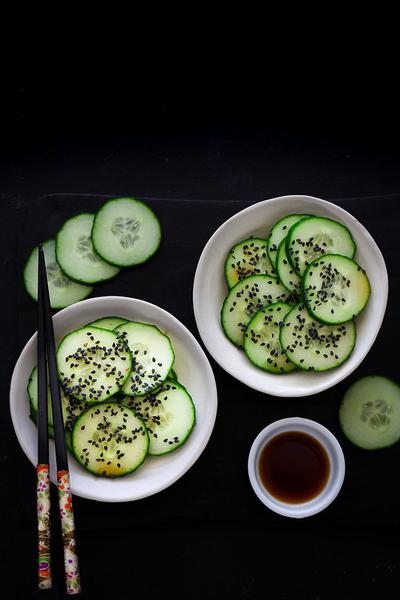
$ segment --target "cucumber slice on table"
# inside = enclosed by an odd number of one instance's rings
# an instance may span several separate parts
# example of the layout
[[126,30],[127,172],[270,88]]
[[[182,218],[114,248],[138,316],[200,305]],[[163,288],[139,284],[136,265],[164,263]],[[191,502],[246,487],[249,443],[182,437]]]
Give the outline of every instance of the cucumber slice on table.
[[195,424],[195,408],[191,397],[183,386],[169,377],[164,384],[155,392],[142,397],[131,397],[127,396],[121,402],[130,406],[138,417],[144,421],[150,438],[149,455],[160,455],[169,453],[181,446],[188,438]]
[[86,326],[91,326],[109,330],[112,331],[122,324],[127,322],[127,320],[119,317],[115,317],[111,316],[112,317],[105,317],[92,322]]
[[[43,243],[43,247],[45,258],[51,308],[56,309],[64,308],[74,303],[84,299],[92,292],[93,288],[89,286],[74,282],[63,273],[56,261],[55,248],[55,241],[51,239]],[[25,266],[23,275],[26,292],[37,302],[38,270],[38,249],[34,248]]]
[[380,376],[367,376],[358,380],[346,391],[339,410],[339,419],[343,432],[352,443],[364,449],[371,450],[390,446],[400,440],[400,388],[398,384],[390,379]]
[[161,229],[159,221],[152,209],[144,203],[132,198],[118,198],[106,202],[96,214],[91,235],[94,247],[99,256],[109,263],[119,267],[127,267],[142,263],[149,259],[159,247],[161,239]]
[[148,452],[149,438],[143,422],[133,412],[129,407],[113,402],[104,402],[89,407],[75,422],[72,432],[72,446],[75,457],[82,466],[96,475],[110,477],[122,476],[135,471],[144,461]]
[[227,282],[229,288],[231,288],[242,279],[248,276],[256,274],[265,274],[274,275],[274,270],[267,254],[267,244],[266,240],[259,238],[249,238],[238,243],[232,247],[228,254],[225,264],[225,274]]
[[[87,408],[87,404],[84,402],[66,394],[63,388],[60,385],[60,393],[64,426],[68,448],[71,450],[70,441],[70,434],[74,422],[79,415]],[[37,367],[34,368],[29,379],[27,390],[30,404],[31,417],[35,424],[37,424],[38,401],[37,386]],[[54,437],[53,416],[52,411],[50,389],[48,392],[48,411],[49,437]]]
[[276,266],[277,276],[286,289],[295,294],[299,293],[301,289],[301,278],[291,265],[286,253],[286,237],[281,242],[279,246],[276,261]]
[[294,364],[303,369],[310,371],[326,371],[339,366],[349,357],[353,350],[356,338],[356,329],[353,321],[340,325],[328,326],[319,322],[310,316],[304,305],[299,304],[286,314],[280,333],[280,341],[283,349]]
[[221,323],[225,334],[232,342],[238,346],[242,346],[243,342],[243,335],[249,322],[254,314],[261,308],[266,305],[274,302],[280,300],[284,302],[290,298],[290,294],[280,283],[276,278],[266,275],[254,275],[246,278],[237,283],[229,292],[224,302],[221,312]]
[[118,274],[120,269],[104,261],[100,257],[94,250],[91,238],[91,232],[95,216],[94,214],[82,213],[67,220],[58,233],[56,239],[56,259],[62,270],[66,275],[75,281],[86,284],[92,284],[110,279]]
[[295,214],[291,214],[284,217],[275,223],[272,228],[270,235],[267,241],[267,249],[268,255],[272,265],[276,270],[277,262],[277,255],[279,246],[282,240],[286,237],[289,230],[294,224],[303,219],[306,215]]
[[325,254],[338,254],[352,258],[356,250],[356,245],[348,229],[343,225],[331,219],[322,217],[307,217],[292,226],[287,235],[286,240],[286,249],[287,255],[291,264],[300,275],[303,275],[308,265],[317,258]]
[[109,399],[112,395],[118,392],[129,376],[132,366],[132,359],[131,354],[123,340],[118,337],[116,333],[91,326],[87,326],[72,332],[64,337],[57,349],[57,363],[61,383],[67,394],[91,404]]
[[370,294],[370,286],[368,278],[364,270],[352,259],[340,255],[328,254],[313,261],[306,270],[303,277],[303,297],[310,314],[320,321],[327,324],[340,324],[355,318],[366,307]]
[[260,368],[273,373],[287,373],[297,368],[289,359],[287,355],[282,351],[282,347],[280,343],[280,330],[285,315],[291,310],[292,306],[283,302],[277,302],[264,307],[257,312],[250,321],[245,332],[243,347],[247,356],[253,364]]
[[169,338],[155,326],[149,324],[137,322],[128,322],[119,326],[115,331],[128,346],[132,354],[133,361],[132,366],[132,371],[122,388],[123,393],[132,396],[138,396],[145,395],[161,385],[167,377],[174,363],[174,352]]

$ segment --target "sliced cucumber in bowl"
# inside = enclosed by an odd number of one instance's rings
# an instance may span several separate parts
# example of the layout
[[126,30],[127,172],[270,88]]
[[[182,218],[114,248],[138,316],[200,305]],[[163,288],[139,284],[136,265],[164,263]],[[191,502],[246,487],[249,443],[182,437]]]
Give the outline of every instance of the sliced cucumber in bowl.
[[356,329],[354,321],[339,325],[328,326],[319,322],[309,314],[304,304],[298,304],[286,314],[280,332],[280,340],[283,350],[294,364],[302,369],[310,371],[326,371],[337,367],[347,360],[353,351],[356,339]]
[[88,404],[106,400],[119,391],[127,380],[130,374],[132,366],[132,356],[125,342],[114,332],[90,326],[75,330],[64,337],[57,349],[57,364],[61,383],[67,394],[71,395],[80,400],[85,400]]
[[246,329],[243,346],[244,351],[249,360],[258,367],[266,371],[277,374],[292,372],[297,367],[289,359],[287,355],[283,352],[280,340],[280,330],[282,326],[285,315],[291,310],[292,306],[283,302],[276,302],[260,309],[253,317],[250,321]]
[[289,261],[295,270],[301,275],[303,275],[308,265],[316,259],[325,254],[337,254],[352,258],[356,250],[356,245],[350,232],[345,226],[338,222],[325,217],[307,217],[296,223],[290,229],[286,238],[286,250]]
[[229,252],[225,264],[225,275],[229,289],[231,288],[242,279],[251,275],[266,274],[275,275],[274,270],[267,253],[267,244],[266,240],[259,238],[249,238],[234,245]]
[[168,336],[163,333],[155,326],[150,324],[130,321],[117,327],[115,331],[122,343],[125,343],[132,355],[132,371],[122,387],[122,391],[127,395],[134,396],[146,395],[153,390],[161,386],[166,379],[174,363],[175,358],[173,349]]
[[72,432],[72,446],[75,457],[84,468],[96,475],[111,477],[123,476],[133,472],[142,465],[147,455],[149,446],[149,437],[143,422],[133,412],[129,407],[113,402],[105,402],[91,406],[75,420]]
[[364,270],[353,260],[344,256],[333,254],[327,254],[313,261],[307,268],[303,277],[303,297],[309,313],[319,321],[328,324],[341,324],[353,319],[360,314],[367,304],[370,294],[370,286],[368,278]]
[[280,300],[284,302],[290,300],[290,294],[280,283],[277,278],[265,275],[254,275],[241,280],[231,289],[225,299],[221,312],[221,323],[225,334],[232,342],[238,346],[243,346],[243,336],[247,326],[253,315],[261,308],[266,305],[274,302]]
[[96,320],[88,324],[87,326],[95,327],[112,331],[118,327],[118,326],[127,322],[127,319],[119,317],[111,316],[109,317],[104,317]]
[[[66,394],[65,390],[60,385],[60,394],[65,435],[68,448],[71,452],[71,433],[73,425],[76,419],[87,407],[86,403],[71,396]],[[34,367],[29,379],[27,389],[30,406],[30,415],[34,423],[37,424],[38,400],[38,396],[37,367]],[[50,391],[49,389],[47,408],[48,420],[49,436],[54,438],[54,433],[53,418]]]
[[290,214],[277,221],[273,226],[267,241],[267,249],[269,258],[276,271],[277,264],[277,254],[281,241],[286,238],[288,232],[294,224],[306,217],[306,215],[300,214]]
[[153,393],[142,397],[131,397],[127,396],[121,400],[122,404],[128,405],[145,424],[150,437],[149,454],[155,456],[167,454],[175,450],[186,442],[195,424],[195,408],[191,397],[185,388],[175,380],[168,378],[162,386]]

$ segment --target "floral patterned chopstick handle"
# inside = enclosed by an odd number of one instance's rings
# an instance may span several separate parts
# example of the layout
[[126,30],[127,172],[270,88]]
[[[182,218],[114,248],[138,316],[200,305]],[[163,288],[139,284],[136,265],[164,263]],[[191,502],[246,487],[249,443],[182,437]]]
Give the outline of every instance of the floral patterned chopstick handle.
[[38,530],[38,585],[39,589],[50,589],[52,586],[50,554],[50,489],[49,468],[49,464],[39,464],[37,467],[37,508]]
[[69,472],[66,470],[57,471],[58,488],[59,502],[61,521],[64,552],[64,560],[66,587],[67,594],[77,594],[81,592],[78,559],[76,551],[75,530],[72,501],[69,478]]

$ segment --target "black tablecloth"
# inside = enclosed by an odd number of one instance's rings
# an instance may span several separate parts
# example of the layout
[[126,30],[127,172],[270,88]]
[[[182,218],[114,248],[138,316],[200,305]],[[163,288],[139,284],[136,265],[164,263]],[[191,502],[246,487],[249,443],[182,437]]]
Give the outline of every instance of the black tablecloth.
[[[337,422],[338,404],[347,386],[361,375],[377,373],[397,378],[399,369],[395,335],[399,335],[398,298],[399,286],[398,195],[384,197],[352,198],[333,200],[356,216],[374,236],[386,260],[390,282],[389,303],[380,335],[361,366],[346,381],[316,396],[291,399],[270,397],[255,391],[233,379],[211,360],[218,386],[219,406],[215,428],[208,446],[196,464],[178,482],[156,496],[132,503],[108,504],[74,498],[83,590],[88,597],[132,598],[145,595],[150,598],[218,598],[224,595],[229,598],[318,599],[380,598],[399,577],[398,533],[400,518],[397,477],[400,454],[400,445],[377,452],[362,452],[344,439]],[[54,235],[65,219],[80,212],[96,211],[106,196],[56,194],[32,198],[4,194],[1,198],[2,290],[3,323],[1,348],[2,376],[1,462],[6,479],[1,489],[6,531],[2,540],[7,573],[17,580],[15,597],[26,598],[36,594],[35,546],[36,542],[35,471],[17,444],[9,414],[7,397],[11,372],[18,355],[36,327],[36,305],[27,297],[22,284],[22,268],[32,246]],[[346,458],[346,478],[340,495],[329,508],[304,522],[283,518],[266,509],[255,496],[247,479],[247,455],[254,437],[267,424],[279,418],[294,416],[313,418],[329,428],[341,442]],[[92,295],[126,295],[148,300],[170,311],[198,337],[193,314],[191,293],[196,264],[206,240],[224,220],[251,203],[247,202],[145,199],[159,215],[164,233],[160,251],[146,264],[123,272],[112,281],[96,286]],[[63,590],[60,547],[55,545],[55,589],[47,597],[57,597]]]

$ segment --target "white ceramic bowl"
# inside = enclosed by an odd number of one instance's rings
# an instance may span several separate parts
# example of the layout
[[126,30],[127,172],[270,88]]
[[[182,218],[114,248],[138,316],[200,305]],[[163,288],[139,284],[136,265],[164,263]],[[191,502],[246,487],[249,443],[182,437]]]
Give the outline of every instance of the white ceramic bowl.
[[[351,374],[363,360],[370,349],[379,331],[385,312],[388,293],[388,280],[386,267],[382,254],[371,236],[361,223],[350,214],[335,204],[311,196],[293,195],[266,200],[253,205],[239,212],[225,222],[211,237],[205,247],[198,262],[193,289],[193,304],[197,326],[201,337],[207,349],[219,365],[234,377],[250,387],[267,394],[285,397],[307,396],[318,393],[333,386]],[[275,375],[257,368],[247,358],[244,353],[226,338],[220,324],[220,311],[227,292],[227,287],[224,274],[224,266],[227,254],[232,246],[251,235],[266,237],[275,221],[290,213],[305,213],[329,217],[342,223],[348,227],[352,234],[357,246],[355,258],[366,270],[371,284],[371,294],[367,307],[356,320],[357,332],[357,339],[354,351],[348,360],[339,367],[324,373],[309,373],[305,371],[297,370],[285,375]]]
[[[116,315],[132,320],[137,320],[155,324],[171,338],[176,357],[175,366],[180,382],[187,388],[193,399],[196,409],[196,424],[187,442],[171,454],[159,457],[148,457],[143,465],[138,471],[121,478],[109,479],[97,477],[84,470],[72,457],[69,461],[72,491],[76,495],[96,500],[112,502],[136,500],[156,493],[168,487],[182,476],[197,460],[207,444],[213,429],[217,407],[217,392],[214,376],[208,360],[200,346],[188,329],[173,316],[159,307],[139,299],[109,296],[90,299],[75,304],[57,313],[54,317],[56,343],[67,333],[103,316]],[[10,410],[15,431],[21,447],[31,462],[36,466],[37,460],[37,429],[30,419],[26,388],[29,376],[36,363],[36,333],[25,346],[16,364],[12,377],[10,393]],[[52,481],[55,482],[55,467],[54,444],[51,440],[50,450]]]
[[[343,452],[337,440],[329,430],[317,422],[307,419],[296,417],[277,420],[262,430],[254,441],[249,454],[248,463],[248,471],[250,482],[256,495],[268,508],[281,515],[294,518],[301,518],[308,517],[324,510],[337,496],[342,486],[345,473],[345,462]],[[261,483],[258,471],[258,466],[260,454],[267,442],[277,435],[288,431],[300,431],[314,437],[323,445],[329,458],[330,468],[329,476],[326,485],[319,495],[307,502],[295,504],[291,504],[280,501],[269,493]]]

